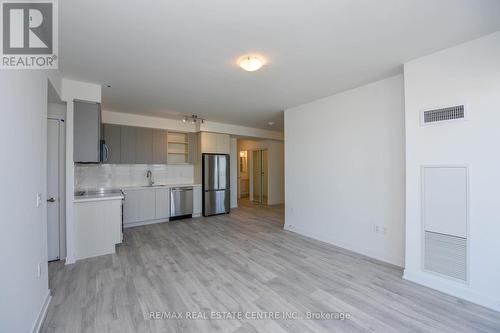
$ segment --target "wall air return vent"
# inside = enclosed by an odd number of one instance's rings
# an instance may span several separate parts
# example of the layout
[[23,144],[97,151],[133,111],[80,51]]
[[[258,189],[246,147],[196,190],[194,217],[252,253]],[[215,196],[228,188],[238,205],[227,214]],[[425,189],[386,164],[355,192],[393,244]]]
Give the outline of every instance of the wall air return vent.
[[423,125],[442,122],[446,121],[464,119],[465,117],[465,108],[463,104],[455,106],[437,109],[422,111],[422,123]]
[[466,282],[467,278],[467,239],[459,237],[426,231],[425,230],[424,245],[424,269],[433,272],[461,280]]

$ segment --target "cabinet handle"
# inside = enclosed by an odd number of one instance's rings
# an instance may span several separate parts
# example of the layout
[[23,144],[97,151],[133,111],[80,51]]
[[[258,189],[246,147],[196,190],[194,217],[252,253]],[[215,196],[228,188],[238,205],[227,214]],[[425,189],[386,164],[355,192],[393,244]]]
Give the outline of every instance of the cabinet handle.
[[50,202],[52,203],[55,202],[55,198],[53,197],[50,198],[45,201]]

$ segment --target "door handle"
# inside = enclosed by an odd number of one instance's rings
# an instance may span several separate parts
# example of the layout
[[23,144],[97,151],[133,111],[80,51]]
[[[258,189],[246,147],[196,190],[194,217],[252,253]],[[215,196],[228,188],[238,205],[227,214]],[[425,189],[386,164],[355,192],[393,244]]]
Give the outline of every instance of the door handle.
[[45,201],[50,202],[52,203],[55,202],[55,198],[53,197],[50,198]]
[[106,163],[109,159],[109,148],[107,144],[105,142],[104,146],[105,152],[105,161]]

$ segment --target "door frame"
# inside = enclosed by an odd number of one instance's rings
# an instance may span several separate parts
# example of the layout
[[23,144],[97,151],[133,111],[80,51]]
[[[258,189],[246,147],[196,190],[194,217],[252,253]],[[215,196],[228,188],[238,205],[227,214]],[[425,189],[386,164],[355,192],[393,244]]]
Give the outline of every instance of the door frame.
[[[48,120],[59,121],[58,150],[59,150],[58,173],[59,182],[58,187],[58,200],[59,205],[58,209],[59,231],[59,260],[62,260],[66,258],[66,218],[66,198],[65,194],[66,190],[65,162],[66,146],[66,128],[65,117],[51,114],[47,115],[47,131],[48,129]],[[48,182],[45,187],[48,188]]]
[[[256,201],[260,204],[265,204],[266,206],[269,199],[269,188],[270,180],[269,171],[270,167],[269,158],[269,149],[267,148],[263,148],[259,149],[253,149],[248,151],[251,152],[250,157],[248,157],[248,164],[249,172],[248,170],[249,178],[249,199],[254,202],[255,202],[253,194],[253,171],[254,173],[253,167],[254,163],[253,158],[253,153],[256,151],[260,151],[261,157],[261,169],[262,167],[262,153],[263,151],[267,151],[268,158],[266,174],[267,176],[267,199],[265,203],[261,201]],[[262,188],[263,188],[262,183],[262,178],[261,181],[261,196],[263,199]]]
[[[241,162],[241,158],[243,158],[240,154],[245,151],[246,155],[246,159],[245,164],[247,177],[249,177],[245,180],[250,183],[249,170],[250,170],[249,153],[252,151],[245,149],[241,149],[243,150],[238,150],[237,152],[238,162],[237,160],[238,180],[237,184],[238,186],[238,199],[242,199],[242,183]],[[246,199],[246,197],[250,198],[250,184],[248,184],[248,190],[245,197]]]

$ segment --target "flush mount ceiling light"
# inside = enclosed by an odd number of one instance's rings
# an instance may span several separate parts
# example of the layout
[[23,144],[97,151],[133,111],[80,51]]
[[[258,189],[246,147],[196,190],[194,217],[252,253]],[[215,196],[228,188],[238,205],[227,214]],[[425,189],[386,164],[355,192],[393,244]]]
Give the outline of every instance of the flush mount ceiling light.
[[243,70],[251,72],[259,70],[264,64],[264,61],[260,58],[255,56],[251,56],[247,55],[242,57],[237,61],[239,65]]
[[189,116],[184,116],[182,120],[183,123],[187,123],[188,121],[192,123],[193,124],[197,124],[195,123],[200,122],[202,124],[204,123],[205,119],[201,118],[196,115],[193,115]]

